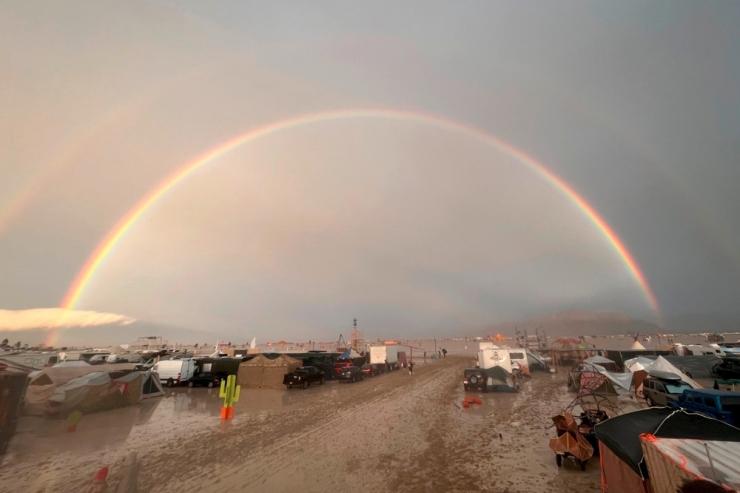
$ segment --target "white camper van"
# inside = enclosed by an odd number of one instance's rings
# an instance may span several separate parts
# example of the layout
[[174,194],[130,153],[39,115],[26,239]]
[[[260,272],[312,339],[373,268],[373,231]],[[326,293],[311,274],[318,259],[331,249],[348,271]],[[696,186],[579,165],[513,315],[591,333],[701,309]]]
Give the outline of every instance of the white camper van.
[[[510,372],[514,370],[519,370],[525,374],[529,374],[529,360],[525,349],[519,349],[501,348],[490,343],[480,343],[480,349],[478,355],[478,367],[485,369],[500,366]],[[485,344],[490,344],[490,346],[482,346]]]
[[701,345],[689,344],[691,345],[685,345],[678,343],[674,343],[674,349],[675,353],[680,356],[691,355],[699,356],[702,355],[710,355],[720,357],[726,356],[724,352],[717,344],[710,344],[708,348]]
[[370,347],[370,364],[377,364],[385,366],[386,360],[392,370],[399,370],[398,355],[398,346],[394,344],[393,345],[373,346]]
[[165,383],[169,388],[187,382],[194,376],[195,370],[195,361],[191,358],[185,358],[187,359],[167,360],[160,361],[154,364],[153,370],[158,373],[160,382]]
[[512,372],[512,367],[508,349],[496,348],[481,349],[478,353],[478,366],[483,369],[487,369],[499,366],[503,368],[510,373]]

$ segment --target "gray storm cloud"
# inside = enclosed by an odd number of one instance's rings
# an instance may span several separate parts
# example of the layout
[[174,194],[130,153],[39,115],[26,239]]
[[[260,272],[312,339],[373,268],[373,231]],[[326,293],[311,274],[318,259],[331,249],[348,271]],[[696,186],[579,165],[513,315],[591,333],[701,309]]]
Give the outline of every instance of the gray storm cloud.
[[[455,2],[370,2],[285,4],[278,2],[164,0],[160,2],[8,2],[0,18],[0,108],[0,295],[4,309],[56,306],[102,238],[149,190],[179,167],[238,134],[298,115],[351,108],[384,108],[431,113],[480,128],[532,156],[579,193],[614,230],[640,266],[665,315],[736,314],[740,296],[738,160],[740,127],[740,2],[714,2],[700,10],[685,2],[482,2],[462,8]],[[136,221],[101,263],[76,306],[101,312],[130,314],[138,320],[234,336],[280,333],[283,338],[328,337],[353,318],[387,333],[447,331],[572,309],[611,310],[650,320],[654,314],[613,248],[575,206],[518,163],[464,135],[396,122],[347,120],[278,132],[224,156],[172,190]]]
[[133,318],[118,314],[79,310],[71,310],[59,308],[40,308],[38,309],[12,310],[0,309],[0,330],[15,331],[41,329],[65,329],[77,327],[85,327],[107,325],[126,325],[136,322]]

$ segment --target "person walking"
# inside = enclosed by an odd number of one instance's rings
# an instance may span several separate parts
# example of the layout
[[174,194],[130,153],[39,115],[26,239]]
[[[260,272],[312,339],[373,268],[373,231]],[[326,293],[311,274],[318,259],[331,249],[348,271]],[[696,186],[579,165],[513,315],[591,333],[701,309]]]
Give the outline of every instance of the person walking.
[[411,361],[408,363],[409,375],[413,375],[413,368],[414,364],[413,361]]

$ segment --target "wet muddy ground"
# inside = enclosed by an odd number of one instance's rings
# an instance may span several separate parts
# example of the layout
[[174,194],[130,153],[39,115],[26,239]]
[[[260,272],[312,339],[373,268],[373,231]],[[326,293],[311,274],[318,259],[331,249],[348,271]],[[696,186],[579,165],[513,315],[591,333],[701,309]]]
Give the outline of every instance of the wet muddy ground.
[[344,491],[359,488],[366,492],[402,491],[577,492],[600,491],[598,458],[591,459],[584,473],[569,461],[559,470],[547,441],[554,433],[550,417],[568,404],[573,397],[565,390],[565,371],[555,374],[535,373],[518,394],[495,393],[476,394],[484,404],[463,410],[462,370],[474,364],[471,358],[450,356],[440,361],[417,365],[413,377],[403,370],[349,385],[333,381],[305,390],[243,389],[232,421],[221,422],[218,389],[167,389],[167,396],[138,406],[85,416],[74,433],[66,432],[66,422],[23,417],[0,470],[0,492],[79,492],[102,466],[109,465],[114,475],[128,451],[136,451],[142,464],[139,479],[140,492],[293,491],[311,492]]

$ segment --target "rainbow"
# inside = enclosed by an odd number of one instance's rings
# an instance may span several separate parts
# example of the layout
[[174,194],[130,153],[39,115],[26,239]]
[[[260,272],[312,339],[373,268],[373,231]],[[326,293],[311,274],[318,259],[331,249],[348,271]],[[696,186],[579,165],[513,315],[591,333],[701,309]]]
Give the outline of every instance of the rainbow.
[[470,135],[516,159],[548,182],[579,209],[588,220],[593,223],[616,252],[643,292],[648,303],[657,316],[660,312],[657,300],[644,274],[624,243],[593,207],[570,186],[540,163],[522,151],[493,135],[467,124],[435,115],[416,111],[385,109],[356,109],[331,111],[302,115],[268,124],[235,137],[221,144],[180,167],[164,179],[134,206],[127,214],[122,217],[97,246],[77,275],[61,303],[61,308],[74,309],[98,269],[123,237],[150,208],[181,182],[198,170],[244,144],[278,132],[306,125],[335,120],[358,118],[382,118],[416,122]]

